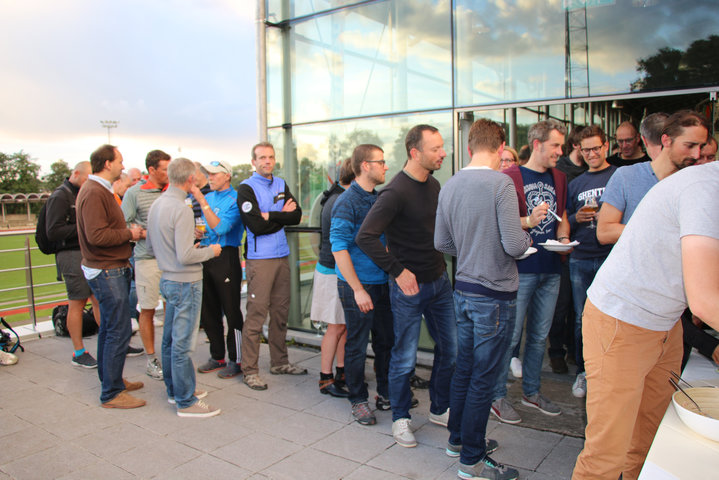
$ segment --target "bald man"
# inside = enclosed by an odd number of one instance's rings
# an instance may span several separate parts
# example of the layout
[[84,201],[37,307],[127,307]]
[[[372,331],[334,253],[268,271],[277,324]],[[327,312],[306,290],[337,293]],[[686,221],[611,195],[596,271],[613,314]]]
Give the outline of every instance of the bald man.
[[607,158],[608,163],[618,167],[630,165],[643,162],[650,161],[650,157],[644,153],[641,147],[639,133],[632,123],[628,122],[622,122],[617,129],[615,137],[620,149],[618,153]]
[[71,363],[76,366],[92,369],[97,367],[97,362],[90,353],[85,350],[82,336],[83,312],[89,298],[92,302],[95,321],[100,325],[100,311],[98,302],[92,293],[80,267],[82,257],[80,250],[76,225],[75,204],[78,192],[91,173],[91,164],[87,160],[77,164],[68,178],[49,197],[46,207],[46,228],[48,239],[57,245],[56,261],[58,280],[64,280],[68,299],[67,328],[73,344],[74,351]]
[[136,184],[141,180],[142,176],[142,175],[141,171],[137,168],[130,168],[127,172],[128,177],[129,177],[131,182],[130,186],[134,186]]

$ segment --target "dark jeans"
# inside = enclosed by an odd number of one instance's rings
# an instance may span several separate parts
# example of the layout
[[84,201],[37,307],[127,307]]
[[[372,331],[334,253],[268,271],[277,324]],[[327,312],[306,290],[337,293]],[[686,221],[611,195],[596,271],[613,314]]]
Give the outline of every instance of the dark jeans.
[[576,313],[574,324],[575,356],[577,368],[577,374],[585,372],[583,353],[582,326],[582,318],[584,306],[587,298],[587,290],[593,281],[598,271],[606,257],[591,259],[580,259],[570,258],[569,263],[573,300],[574,298],[574,309]]
[[[201,322],[210,341],[210,354],[213,359],[220,361],[225,359],[225,340],[229,360],[235,362],[241,361],[240,347],[243,324],[243,316],[241,310],[241,296],[242,270],[237,247],[223,247],[220,255],[203,263]],[[224,335],[223,312],[226,318],[228,326],[226,340]]]
[[375,357],[374,363],[377,385],[377,393],[385,398],[389,396],[388,387],[388,371],[392,346],[394,342],[393,331],[393,316],[389,301],[389,293],[387,284],[375,285],[362,285],[371,298],[374,308],[366,313],[362,313],[356,303],[353,290],[345,281],[338,279],[338,287],[339,297],[343,307],[347,332],[345,348],[345,369],[346,383],[349,390],[349,401],[353,403],[368,401],[368,392],[364,374],[366,358],[366,353],[370,332],[372,336],[372,347]]
[[474,465],[484,457],[486,447],[485,440],[486,428],[492,400],[492,393],[502,366],[502,361],[509,347],[516,316],[516,300],[499,300],[476,294],[454,291],[454,303],[457,321],[458,351],[455,370],[450,393],[449,442],[454,445],[462,445],[460,462],[465,465]]
[[434,359],[429,389],[430,399],[430,413],[443,414],[449,407],[449,392],[457,354],[457,330],[453,302],[453,291],[446,272],[433,282],[419,283],[419,293],[408,297],[403,293],[394,280],[390,280],[389,287],[394,323],[395,342],[391,355],[389,378],[393,421],[403,418],[411,418],[409,412],[411,401],[410,378],[414,372],[422,318],[424,317],[428,332],[435,342]]
[[102,270],[100,274],[87,282],[99,303],[101,318],[97,343],[97,355],[98,373],[101,384],[101,393],[100,400],[104,403],[110,401],[125,389],[122,375],[131,334],[129,295],[130,282],[132,273],[130,267],[123,267],[114,269]]
[[575,314],[573,309],[572,290],[569,268],[569,262],[563,262],[561,272],[560,287],[551,328],[548,336],[549,344],[548,354],[550,358],[563,358],[567,355],[570,357],[575,357],[574,325]]

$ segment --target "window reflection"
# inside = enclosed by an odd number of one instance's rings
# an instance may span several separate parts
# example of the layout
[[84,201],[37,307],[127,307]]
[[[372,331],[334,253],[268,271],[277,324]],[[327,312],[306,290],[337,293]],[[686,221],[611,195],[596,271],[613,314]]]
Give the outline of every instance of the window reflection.
[[346,10],[296,23],[290,31],[292,54],[292,121],[296,123],[410,110],[451,107],[451,43],[449,2],[426,0],[407,2],[397,1],[380,2]]
[[643,90],[670,89],[715,85],[719,68],[714,55],[719,44],[719,13],[713,0],[684,1],[678,0],[616,0],[603,5],[586,8],[586,30],[577,32],[577,23],[572,24],[570,39],[576,43],[584,37],[587,52],[582,59],[574,44],[565,49],[567,13],[562,4],[583,5],[583,0],[535,0],[495,2],[478,2],[470,0],[457,0],[455,17],[456,27],[456,98],[459,105],[476,105],[515,101],[565,97],[565,59],[572,61],[573,66],[586,69],[579,95],[598,95]]

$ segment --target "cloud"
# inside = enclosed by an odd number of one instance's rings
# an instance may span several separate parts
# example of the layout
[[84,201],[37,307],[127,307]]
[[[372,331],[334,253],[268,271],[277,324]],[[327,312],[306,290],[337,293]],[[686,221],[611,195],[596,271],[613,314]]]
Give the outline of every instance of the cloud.
[[44,167],[62,157],[62,147],[81,138],[103,138],[100,120],[116,120],[120,123],[113,136],[142,139],[150,144],[172,137],[171,144],[181,145],[185,139],[192,139],[203,151],[212,152],[216,145],[243,138],[257,139],[254,3],[225,0],[185,0],[101,2],[86,0],[0,2],[0,56],[3,60],[3,88],[0,92],[4,113],[0,118],[3,151],[23,149],[36,157]]

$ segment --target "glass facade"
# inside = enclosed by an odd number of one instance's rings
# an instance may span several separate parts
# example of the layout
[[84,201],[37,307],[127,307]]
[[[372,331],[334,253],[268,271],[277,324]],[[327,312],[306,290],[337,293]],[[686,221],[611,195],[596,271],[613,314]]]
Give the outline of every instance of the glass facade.
[[525,143],[529,125],[550,116],[571,125],[601,124],[611,137],[621,120],[639,121],[648,113],[694,107],[716,120],[716,93],[719,87],[719,13],[715,0],[489,0],[266,0],[266,34],[268,137],[275,146],[280,170],[303,208],[302,228],[290,234],[296,249],[292,259],[295,292],[290,323],[295,328],[309,328],[308,316],[311,294],[311,275],[316,261],[317,235],[311,229],[319,224],[319,198],[337,174],[337,166],[360,143],[375,143],[383,148],[390,168],[388,179],[401,169],[405,161],[404,136],[410,127],[423,122],[437,126],[444,137],[448,156],[437,177],[442,183],[467,161],[465,135],[473,119],[483,116],[503,122],[508,132],[508,144],[518,147]]

